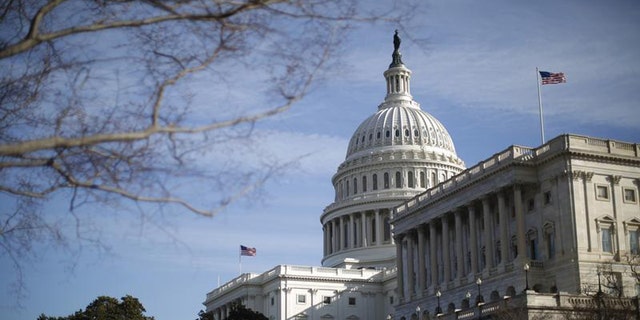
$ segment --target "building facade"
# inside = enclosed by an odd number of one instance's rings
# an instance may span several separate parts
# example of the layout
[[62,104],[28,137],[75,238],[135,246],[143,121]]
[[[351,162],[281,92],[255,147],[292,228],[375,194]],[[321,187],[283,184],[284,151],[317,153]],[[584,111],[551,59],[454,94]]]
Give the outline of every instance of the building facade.
[[[279,265],[261,274],[243,274],[208,293],[204,304],[217,320],[226,319],[233,303],[240,303],[273,319],[424,319],[435,315],[455,319],[483,319],[515,309],[528,320],[554,309],[557,315],[576,306],[592,306],[589,294],[606,291],[624,298],[639,294],[638,279],[633,277],[627,259],[639,254],[640,212],[638,189],[640,182],[640,145],[574,135],[560,136],[537,148],[513,146],[467,169],[456,153],[452,138],[440,122],[421,108],[411,95],[411,71],[404,65],[399,49],[400,40],[396,32],[391,64],[385,72],[386,96],[375,113],[363,121],[351,138],[345,159],[331,180],[335,191],[334,201],[320,215],[323,232],[323,259],[320,267]],[[630,299],[616,305],[630,307]]]
[[537,148],[512,146],[483,161],[396,208],[393,221],[397,256],[399,303],[396,307],[396,317],[409,319],[419,307],[421,314],[453,314],[474,306],[479,302],[494,302],[528,293],[529,309],[535,309],[534,297],[554,296],[560,293],[583,297],[603,290],[615,297],[635,297],[639,294],[638,279],[630,270],[630,258],[638,255],[638,235],[640,224],[640,206],[638,200],[638,188],[640,180],[640,145],[616,141],[573,135],[562,135]]

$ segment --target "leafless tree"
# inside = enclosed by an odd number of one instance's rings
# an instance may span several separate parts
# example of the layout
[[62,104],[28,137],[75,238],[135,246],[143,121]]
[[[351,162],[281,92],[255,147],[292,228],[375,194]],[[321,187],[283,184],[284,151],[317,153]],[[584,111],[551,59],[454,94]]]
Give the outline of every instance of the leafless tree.
[[[91,203],[121,209],[128,201],[162,206],[168,204],[204,216],[212,216],[236,200],[251,193],[282,167],[277,162],[255,156],[256,162],[241,163],[236,156],[250,154],[254,146],[248,143],[258,121],[284,112],[303,97],[340,45],[345,31],[355,23],[384,19],[394,20],[405,12],[369,10],[354,0],[339,1],[311,0],[9,0],[0,2],[0,185],[0,254],[10,258],[19,274],[21,261],[34,242],[54,242],[64,246],[69,238],[43,207],[51,197],[66,197],[69,201],[69,214],[76,223],[76,236],[81,239],[81,221],[73,214],[80,205]],[[252,88],[252,94],[262,94],[264,99],[253,100],[235,89]]]

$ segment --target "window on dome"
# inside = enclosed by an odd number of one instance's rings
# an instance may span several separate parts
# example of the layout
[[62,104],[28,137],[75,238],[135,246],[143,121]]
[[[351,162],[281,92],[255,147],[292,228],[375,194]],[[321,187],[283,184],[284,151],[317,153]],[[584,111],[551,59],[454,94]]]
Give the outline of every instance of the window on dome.
[[425,188],[425,173],[421,171],[420,174],[420,188]]
[[384,240],[382,241],[388,242],[390,241],[391,235],[391,230],[390,219],[389,217],[385,217],[384,222]]
[[408,174],[408,187],[410,188],[414,188],[414,173],[411,171],[409,171]]
[[353,181],[353,193],[354,195],[357,194],[357,178],[354,178]]
[[401,188],[402,186],[401,176],[401,172],[397,171],[395,175],[395,187],[397,188]]
[[386,132],[386,136],[387,138],[390,137],[390,132],[388,129]]
[[346,194],[347,198],[349,196],[350,188],[349,182],[347,179],[346,184]]
[[418,130],[416,128],[414,131],[414,135],[416,138],[419,134]]
[[362,190],[363,192],[367,192],[367,178],[368,177],[364,176],[362,178]]
[[378,131],[377,134],[377,139],[380,139],[381,137],[381,132]]
[[369,138],[370,142],[372,140],[373,136],[372,132],[371,134],[370,132]]
[[361,139],[361,142],[364,142],[365,138],[364,134]]
[[377,219],[373,218],[371,220],[371,235],[372,243],[377,243],[376,237],[377,229],[377,225],[376,220]]
[[378,187],[377,174],[373,174],[372,179],[373,187],[372,185],[373,190],[378,190]]
[[405,129],[405,136],[407,136],[408,137],[410,133],[411,132],[407,129]]
[[384,173],[383,177],[384,183],[384,187],[385,189],[389,189],[390,186],[389,181],[389,175],[388,173]]
[[395,137],[399,137],[400,135],[400,131],[401,130],[397,129],[395,131]]

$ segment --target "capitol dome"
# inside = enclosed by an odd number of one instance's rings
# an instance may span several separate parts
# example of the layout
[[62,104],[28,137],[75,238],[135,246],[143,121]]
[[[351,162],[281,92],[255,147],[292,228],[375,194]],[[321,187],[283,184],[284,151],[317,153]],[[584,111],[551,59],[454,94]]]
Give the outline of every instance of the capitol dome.
[[445,128],[436,118],[420,109],[419,105],[413,101],[414,103],[407,105],[395,103],[383,103],[377,112],[364,121],[357,129],[351,138],[345,159],[349,160],[376,150],[384,149],[386,147],[396,147],[401,146],[408,149],[415,147],[452,156],[456,155],[454,144],[449,134]]
[[384,74],[386,81],[386,95],[376,112],[361,123],[350,140],[345,159],[332,179],[335,191],[335,201],[325,208],[320,220],[323,226],[324,240],[324,256],[322,265],[332,267],[382,268],[395,266],[396,249],[389,221],[393,208],[461,172],[465,169],[464,162],[457,156],[452,138],[442,123],[430,114],[422,110],[419,103],[414,100],[410,93],[411,71],[404,65],[399,51],[400,39],[396,32],[391,64]]

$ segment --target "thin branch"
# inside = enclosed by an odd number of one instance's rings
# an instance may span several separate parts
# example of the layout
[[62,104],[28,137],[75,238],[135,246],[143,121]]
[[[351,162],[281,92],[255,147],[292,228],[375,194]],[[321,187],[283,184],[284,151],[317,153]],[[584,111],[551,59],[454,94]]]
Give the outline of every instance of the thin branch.
[[30,31],[24,39],[12,45],[6,47],[0,51],[0,59],[13,56],[26,51],[42,43],[72,35],[95,32],[111,29],[128,28],[133,28],[173,21],[221,21],[229,18],[242,12],[261,8],[285,0],[272,0],[250,1],[229,10],[215,14],[210,12],[202,14],[170,14],[159,16],[150,17],[145,19],[116,21],[108,23],[99,23],[68,28],[53,32],[40,34],[38,29],[44,16],[65,0],[55,0],[42,7],[32,20]]

